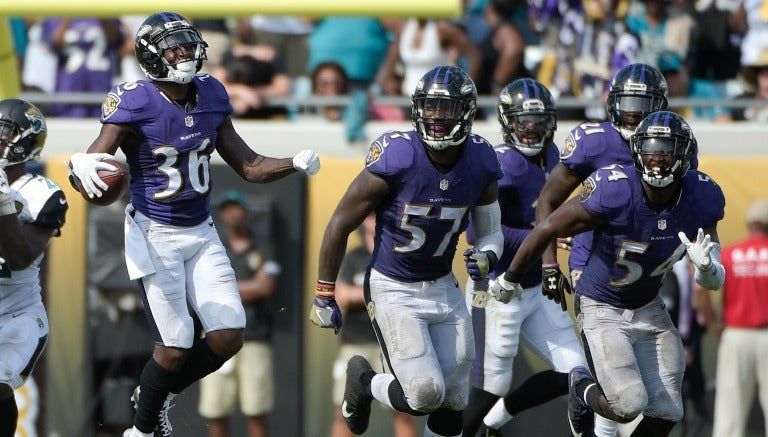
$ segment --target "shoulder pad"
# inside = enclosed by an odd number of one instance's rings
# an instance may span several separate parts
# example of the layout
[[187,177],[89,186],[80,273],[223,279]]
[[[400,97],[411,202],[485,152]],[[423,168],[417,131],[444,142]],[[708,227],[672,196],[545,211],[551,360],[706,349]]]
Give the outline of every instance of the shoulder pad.
[[366,158],[365,165],[371,171],[377,174],[384,175],[393,174],[405,169],[411,169],[414,157],[414,141],[420,141],[416,133],[412,132],[388,131],[375,140],[370,146]]
[[[155,116],[159,110],[158,105],[152,104],[151,99],[151,94],[147,87],[149,83],[142,80],[135,82],[125,82],[115,86],[109,91],[102,104],[101,122],[121,124],[151,118]],[[157,92],[157,98],[161,98]]]

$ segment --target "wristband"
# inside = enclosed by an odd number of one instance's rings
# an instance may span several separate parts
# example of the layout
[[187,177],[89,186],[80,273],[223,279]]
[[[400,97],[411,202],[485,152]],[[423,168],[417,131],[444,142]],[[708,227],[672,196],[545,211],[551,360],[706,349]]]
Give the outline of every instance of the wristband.
[[12,200],[11,200],[1,203],[0,204],[0,216],[4,216],[14,214],[16,214],[17,210],[16,212],[15,202]]
[[[519,283],[520,281],[519,275],[516,273],[511,271],[507,271],[499,278],[508,283]],[[504,285],[503,282],[502,285]]]
[[318,280],[316,287],[316,295],[323,297],[335,297],[335,282],[333,282]]
[[553,263],[549,264],[542,264],[542,268],[559,268],[559,264],[557,263]]

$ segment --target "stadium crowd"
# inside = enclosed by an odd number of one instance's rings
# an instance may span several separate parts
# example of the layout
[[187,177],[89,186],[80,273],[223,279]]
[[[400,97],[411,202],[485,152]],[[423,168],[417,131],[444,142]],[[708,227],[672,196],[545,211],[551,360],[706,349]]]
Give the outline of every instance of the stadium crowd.
[[[693,294],[723,289],[728,307],[722,324],[710,306],[697,305],[699,328],[715,334],[729,357],[719,357],[718,383],[750,388],[744,393],[718,392],[715,429],[743,429],[756,386],[762,402],[767,394],[760,372],[762,356],[749,355],[749,343],[764,340],[765,315],[744,308],[765,290],[765,241],[768,207],[758,201],[745,217],[751,238],[721,253],[716,224],[723,218],[725,201],[719,186],[698,168],[698,145],[687,119],[768,121],[767,106],[708,105],[667,108],[668,97],[768,100],[768,18],[761,17],[760,4],[738,0],[694,3],[684,0],[542,1],[478,0],[466,2],[465,14],[456,20],[270,17],[189,21],[173,13],[172,22],[190,38],[168,48],[151,39],[158,22],[143,32],[144,17],[12,19],[23,90],[50,94],[83,92],[108,96],[103,104],[60,102],[39,104],[44,142],[44,117],[81,118],[100,116],[104,128],[87,152],[71,155],[73,187],[84,181],[87,193],[100,195],[98,174],[118,148],[149,150],[153,135],[143,134],[138,145],[133,128],[163,129],[162,104],[176,105],[179,130],[204,120],[215,148],[243,179],[264,184],[298,172],[312,176],[320,169],[319,156],[311,149],[281,160],[257,155],[234,130],[229,117],[287,121],[309,116],[346,124],[347,141],[365,141],[361,128],[367,120],[414,121],[413,131],[383,133],[371,146],[363,168],[330,219],[319,258],[317,291],[309,320],[337,332],[356,304],[358,325],[370,317],[374,330],[358,342],[374,349],[365,357],[349,351],[334,368],[335,435],[365,434],[373,400],[392,410],[402,436],[415,433],[411,416],[427,415],[423,436],[494,435],[519,412],[566,394],[572,435],[620,436],[622,426],[635,420],[633,435],[667,435],[684,416],[685,376],[694,363],[688,333]],[[176,394],[206,375],[209,382],[233,370],[246,325],[245,292],[233,273],[226,278],[226,294],[186,297],[182,284],[169,284],[154,270],[167,267],[189,274],[194,295],[194,267],[173,265],[128,272],[142,284],[152,313],[184,314],[177,324],[148,320],[155,329],[155,348],[132,395],[137,415],[124,436],[172,435],[168,414]],[[236,265],[255,280],[258,268],[251,265],[246,202],[235,195],[218,206],[239,206],[241,241],[221,241],[212,227],[208,187],[190,184],[196,203],[184,217],[154,197],[125,210],[135,238],[152,241],[150,229],[190,229],[213,242],[215,263]],[[553,368],[534,376],[521,387],[512,387],[512,365],[521,339]],[[346,236],[375,216],[369,232],[377,247],[359,255],[371,265],[345,268]],[[13,184],[22,175],[20,164],[40,154],[42,145],[23,160],[0,162],[1,217],[11,221]],[[216,392],[199,408],[215,436],[226,435],[234,404],[220,405]],[[459,236],[470,221],[470,248],[464,254],[469,280],[463,295],[450,266]],[[492,148],[464,148],[465,142],[492,145],[471,130],[474,119],[499,119],[504,142]],[[679,273],[678,308],[668,308],[660,282],[686,252]],[[272,396],[248,414],[253,435],[264,435]],[[309,96],[350,96],[349,103],[312,107],[294,103]],[[583,120],[560,146],[552,142],[558,119]],[[12,151],[20,121],[13,118],[0,134],[0,152]],[[146,74],[158,88],[144,97],[123,97]],[[570,250],[569,277],[559,270],[555,248]],[[53,226],[38,219],[26,225],[46,228],[45,243],[63,224],[63,216]],[[584,98],[584,108],[555,108],[561,97]],[[409,97],[409,108],[377,102],[378,96]],[[497,109],[477,107],[478,94],[498,98]],[[758,370],[726,375],[723,369],[750,363]],[[232,306],[229,320],[201,304]],[[17,389],[30,373],[26,368],[8,385]],[[569,317],[565,294],[571,294],[576,323]],[[344,281],[357,287],[346,298],[340,293]],[[193,143],[199,140],[171,132],[162,135]],[[3,391],[0,406],[11,411],[8,389]],[[410,180],[413,167],[424,171],[418,184]],[[274,106],[269,100],[288,96],[293,103]],[[270,291],[280,266],[270,264]],[[257,340],[268,341],[270,327],[264,326]],[[473,192],[461,187],[470,179],[478,181]],[[44,313],[35,284],[33,302]],[[162,298],[177,288],[172,306]],[[492,316],[518,326],[494,325]],[[181,174],[198,183],[199,171]],[[0,257],[10,253],[3,236]],[[411,356],[413,344],[427,352]],[[565,200],[581,184],[580,196]],[[237,237],[234,224],[224,235]]]
[[[324,112],[316,107],[268,103],[271,98],[284,97],[298,103],[310,95],[328,95],[312,84],[319,70],[333,62],[346,77],[342,95],[353,96],[348,110],[336,117],[347,122],[349,141],[360,139],[360,125],[369,119],[401,120],[408,109],[374,104],[377,96],[410,96],[415,79],[435,65],[459,65],[470,74],[481,96],[493,96],[514,79],[531,76],[549,88],[555,98],[574,97],[593,101],[582,108],[561,108],[561,119],[606,119],[603,104],[610,80],[621,67],[639,61],[659,68],[670,83],[670,97],[712,99],[749,98],[760,101],[768,96],[768,19],[761,16],[759,3],[742,1],[638,0],[585,1],[465,0],[464,16],[454,19],[427,20],[362,17],[326,17],[321,19],[269,16],[193,20],[208,43],[206,64],[202,69],[223,81],[234,105],[234,117],[284,119]],[[24,91],[106,93],[113,84],[144,78],[133,56],[134,36],[143,17],[124,16],[111,19],[41,17],[37,19],[10,18],[16,52],[20,60],[22,85]],[[768,115],[761,105],[710,105],[693,108],[675,108],[688,117],[704,118],[720,122],[735,120],[764,120]],[[99,115],[96,105],[35,102],[48,117],[83,117]],[[478,117],[494,117],[486,108],[478,112]]]

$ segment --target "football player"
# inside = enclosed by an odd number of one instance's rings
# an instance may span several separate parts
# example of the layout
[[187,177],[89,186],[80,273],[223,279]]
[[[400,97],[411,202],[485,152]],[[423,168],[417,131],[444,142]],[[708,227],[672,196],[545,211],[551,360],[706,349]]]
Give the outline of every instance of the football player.
[[537,259],[554,238],[593,230],[593,240],[580,279],[575,282],[574,306],[590,368],[577,367],[569,373],[569,422],[574,435],[579,436],[588,426],[592,413],[622,423],[630,422],[642,413],[643,417],[632,436],[666,436],[683,414],[681,387],[685,365],[682,342],[659,293],[663,277],[686,252],[695,268],[695,281],[705,288],[715,290],[722,285],[725,273],[721,263],[716,223],[723,218],[725,200],[721,189],[709,176],[696,170],[689,170],[695,151],[694,136],[688,123],[676,113],[661,111],[649,115],[640,123],[630,140],[634,168],[617,163],[594,171],[584,182],[579,196],[569,200],[536,226],[520,247],[507,272],[488,285],[491,295],[515,295],[523,290],[520,282],[527,267]]
[[0,437],[14,437],[17,425],[18,410],[13,391],[22,386],[30,375],[47,342],[49,330],[47,315],[42,302],[39,273],[43,256],[51,238],[60,235],[68,205],[62,190],[52,181],[44,177],[25,172],[25,162],[38,158],[44,147],[47,135],[46,123],[38,108],[24,100],[9,99],[0,101],[0,351]]
[[354,356],[348,361],[342,413],[350,430],[359,435],[367,429],[373,398],[392,409],[416,415],[429,414],[424,436],[456,436],[462,433],[462,411],[468,403],[470,369],[474,354],[471,320],[456,278],[451,269],[459,236],[466,228],[470,214],[477,235],[475,259],[484,276],[493,270],[503,246],[497,191],[502,172],[496,153],[485,139],[471,132],[477,105],[477,91],[470,77],[458,67],[438,66],[421,77],[412,96],[412,117],[414,130],[386,132],[373,142],[367,155],[365,167],[353,181],[335,209],[326,230],[321,247],[316,295],[310,317],[312,322],[324,328],[341,329],[342,319],[334,297],[335,282],[345,250],[347,238],[372,210],[376,213],[375,247],[364,286],[366,306],[391,374],[376,374],[362,356]]
[[[629,139],[640,121],[649,114],[666,108],[668,88],[663,76],[654,66],[638,63],[629,65],[619,70],[612,81],[607,103],[610,121],[596,122],[583,122],[571,130],[561,150],[559,164],[555,166],[541,191],[536,208],[536,221],[541,222],[569,196],[589,174],[600,168],[614,163],[629,166],[633,165]],[[542,255],[542,291],[549,298],[560,304],[564,312],[567,308],[565,294],[571,292],[571,285],[558,267],[555,246],[551,245]],[[591,233],[574,236],[572,251],[569,256],[569,267],[572,285],[576,283],[583,269],[591,239]],[[616,435],[618,425],[598,416],[595,420],[596,436],[605,437]],[[698,167],[695,154],[692,163],[693,168]]]
[[[482,422],[491,430],[498,429],[519,412],[568,393],[567,374],[574,367],[587,365],[581,346],[575,334],[571,317],[546,299],[541,292],[541,265],[535,264],[522,275],[523,293],[515,299],[500,301],[490,299],[487,291],[488,279],[477,281],[470,260],[468,266],[470,275],[466,287],[466,301],[472,315],[476,349],[469,405],[465,411],[463,435],[474,436]],[[552,140],[558,124],[554,98],[544,85],[532,79],[519,79],[507,85],[499,94],[497,110],[504,143],[495,147],[505,175],[499,182],[499,198],[504,245],[503,254],[489,278],[503,274],[520,244],[534,226],[534,205],[549,173],[558,163],[558,149]],[[554,370],[537,373],[510,394],[513,365],[521,339]],[[465,255],[471,256],[474,249],[468,249]]]
[[[199,31],[182,16],[171,11],[150,15],[137,30],[134,55],[148,79],[116,85],[108,94],[102,106],[101,131],[85,153],[75,153],[71,158],[73,179],[82,185],[90,197],[99,196],[106,187],[97,174],[98,169],[113,169],[103,159],[112,157],[119,147],[125,155],[130,171],[131,202],[126,209],[126,260],[129,276],[139,281],[141,295],[156,346],[140,377],[140,384],[133,396],[137,408],[133,428],[123,434],[132,437],[151,436],[157,426],[157,435],[170,436],[170,423],[167,419],[170,398],[195,381],[217,369],[242,347],[245,316],[233,271],[210,215],[210,155],[216,152],[245,180],[256,183],[266,183],[300,172],[311,175],[320,169],[319,157],[313,150],[304,150],[292,158],[279,159],[262,156],[251,149],[234,129],[230,115],[232,110],[226,91],[219,81],[206,74],[197,74],[206,58],[206,44]],[[187,306],[194,311],[206,332],[205,341],[194,342],[193,319]]]

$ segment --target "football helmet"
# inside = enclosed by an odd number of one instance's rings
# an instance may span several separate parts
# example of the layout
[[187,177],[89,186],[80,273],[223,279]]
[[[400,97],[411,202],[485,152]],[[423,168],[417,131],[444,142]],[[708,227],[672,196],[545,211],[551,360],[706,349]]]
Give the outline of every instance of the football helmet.
[[[150,80],[173,82],[181,84],[190,83],[207,58],[206,53],[207,43],[203,40],[199,31],[194,27],[181,15],[171,12],[161,12],[150,16],[144,21],[136,33],[135,44],[135,56],[141,69]],[[192,55],[187,57],[181,56],[178,62],[170,63],[165,59],[164,54],[167,50],[179,50],[180,48]]]
[[498,119],[501,125],[502,135],[505,142],[512,145],[523,154],[530,157],[538,155],[547,143],[551,142],[557,127],[557,118],[555,102],[551,92],[541,83],[533,79],[526,78],[516,80],[507,85],[499,94],[497,107]]
[[39,109],[32,104],[20,99],[8,99],[0,101],[0,168],[21,163],[38,158],[45,144],[47,136],[47,129],[45,120]]
[[423,141],[431,148],[435,150],[442,150],[448,147],[461,144],[466,138],[470,132],[477,108],[477,90],[473,81],[462,69],[452,66],[437,66],[422,76],[417,85],[412,97],[412,120],[414,128]]
[[610,120],[614,127],[618,129],[625,141],[633,134],[639,122],[652,112],[666,109],[667,103],[668,86],[662,74],[654,67],[646,64],[636,63],[627,66],[618,71],[613,80],[607,99],[607,103]]
[[659,188],[667,186],[674,182],[682,179],[690,167],[692,158],[695,152],[696,140],[688,123],[678,114],[668,111],[660,111],[651,114],[641,121],[630,140],[632,152],[634,167],[642,176],[643,180],[651,186]]

